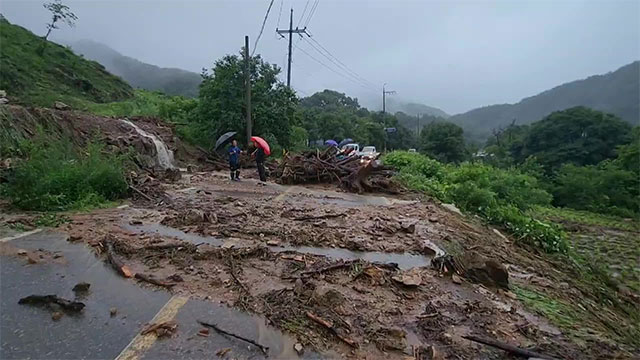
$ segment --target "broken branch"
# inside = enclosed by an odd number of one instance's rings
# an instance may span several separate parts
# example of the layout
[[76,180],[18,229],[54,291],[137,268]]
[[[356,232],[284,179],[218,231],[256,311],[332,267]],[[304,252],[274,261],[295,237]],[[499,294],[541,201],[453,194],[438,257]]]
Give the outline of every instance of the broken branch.
[[72,301],[53,295],[30,295],[19,300],[18,304],[38,305],[55,304],[59,305],[64,310],[72,312],[79,312],[85,307],[85,303]]
[[359,261],[357,260],[348,260],[350,261],[345,261],[336,263],[323,267],[316,269],[308,270],[301,273],[302,276],[307,276],[313,274],[317,274],[340,268],[348,267],[357,262]]
[[135,276],[136,279],[153,284],[159,286],[167,288],[171,288],[177,284],[174,283],[167,282],[160,280],[157,279],[151,275],[147,275],[142,273],[136,273]]
[[551,360],[556,360],[556,358],[521,348],[502,342],[493,339],[485,338],[480,337],[471,335],[466,335],[461,337],[474,342],[475,342],[501,349],[519,357],[532,358],[537,358]]
[[347,215],[344,213],[340,213],[338,214],[327,214],[316,216],[304,216],[295,218],[292,220],[301,221],[311,220],[320,219],[324,219],[341,217]]
[[106,243],[107,253],[107,257],[113,268],[120,274],[124,277],[130,278],[134,275],[131,270],[121,261],[117,257],[114,250],[113,243],[112,239],[107,238],[104,242]]
[[152,198],[151,198],[140,190],[135,187],[131,185],[129,185],[129,188],[138,194],[143,197],[147,200],[151,202],[153,202]]
[[358,349],[358,344],[353,340],[339,333],[332,323],[308,311],[306,314],[308,318],[321,325],[327,329],[331,332],[337,337],[344,342],[350,346]]
[[216,331],[222,334],[227,335],[246,342],[253,345],[257,347],[258,347],[266,356],[269,349],[269,347],[260,344],[255,341],[229,332],[218,327],[217,325],[198,320],[198,323],[204,326],[212,328]]

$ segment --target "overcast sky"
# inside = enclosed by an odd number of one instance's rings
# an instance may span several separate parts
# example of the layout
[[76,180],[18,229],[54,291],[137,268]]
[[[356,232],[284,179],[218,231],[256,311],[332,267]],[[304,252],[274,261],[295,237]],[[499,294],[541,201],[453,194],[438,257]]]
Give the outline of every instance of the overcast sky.
[[[438,107],[452,114],[491,104],[515,102],[565,82],[611,71],[640,58],[640,0],[541,1],[369,0],[320,0],[307,26],[315,41],[327,50],[363,80],[355,81],[310,45],[323,50],[315,43],[295,37],[293,60],[292,86],[304,96],[326,88],[334,89],[359,98],[362,104],[372,108],[380,108],[382,83],[396,92],[395,98]],[[79,18],[76,28],[62,27],[53,33],[51,39],[69,41],[89,39],[104,43],[125,55],[164,67],[178,67],[199,73],[203,67],[210,68],[215,60],[226,54],[238,52],[249,34],[252,48],[271,0],[200,0],[65,0]],[[294,7],[294,24],[304,25],[316,0],[275,0],[257,50],[266,59],[283,67],[284,80],[287,41],[275,35],[275,27],[287,27],[290,8]],[[40,0],[1,0],[0,11],[10,22],[24,26],[38,34],[43,34],[49,17]],[[320,64],[309,55],[330,67],[333,71]]]

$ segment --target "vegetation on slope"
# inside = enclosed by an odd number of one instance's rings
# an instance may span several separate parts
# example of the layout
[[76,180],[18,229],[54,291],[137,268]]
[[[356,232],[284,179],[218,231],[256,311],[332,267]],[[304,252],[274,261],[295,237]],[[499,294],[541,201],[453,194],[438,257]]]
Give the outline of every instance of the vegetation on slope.
[[17,99],[21,103],[31,105],[50,106],[56,101],[74,104],[81,100],[99,103],[124,100],[133,96],[133,89],[121,79],[107,72],[103,66],[93,61],[86,60],[76,55],[70,50],[51,42],[47,42],[42,54],[43,39],[27,30],[19,26],[11,24],[4,18],[0,16],[0,42],[2,49],[0,53],[0,89],[5,90],[10,98]]
[[508,126],[514,119],[518,125],[525,125],[538,120],[553,112],[579,106],[583,106],[613,114],[627,122],[636,125],[640,123],[640,101],[640,61],[636,61],[607,74],[592,76],[586,79],[570,82],[525,99],[516,104],[507,104],[493,105],[475,109],[465,113],[452,116],[449,120],[461,125],[465,130],[467,138],[482,142],[491,136],[492,130]]

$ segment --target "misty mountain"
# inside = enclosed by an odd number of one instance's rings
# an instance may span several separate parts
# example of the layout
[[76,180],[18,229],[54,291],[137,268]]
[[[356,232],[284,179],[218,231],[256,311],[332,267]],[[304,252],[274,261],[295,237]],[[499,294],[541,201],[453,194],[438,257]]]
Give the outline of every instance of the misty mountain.
[[391,113],[402,112],[408,115],[415,116],[418,114],[425,115],[433,116],[443,118],[447,118],[451,116],[439,108],[428,106],[423,104],[411,102],[404,102],[400,100],[394,99],[391,97],[387,97],[386,102],[386,112]]
[[132,86],[138,88],[155,91],[160,91],[170,95],[180,95],[188,97],[196,97],[198,94],[199,85],[202,79],[199,74],[180,69],[172,68],[163,68],[142,62],[136,59],[121,54],[115,50],[104,44],[89,40],[82,40],[71,44],[70,45],[74,52],[92,60],[96,61],[105,66],[108,71],[121,77]]
[[640,61],[636,61],[607,74],[591,76],[585,79],[566,83],[531,97],[526,98],[515,104],[507,104],[493,105],[475,109],[465,113],[452,116],[448,120],[456,123],[463,127],[466,137],[473,140],[484,142],[491,134],[493,129],[506,126],[515,120],[517,125],[528,124],[541,119],[553,112],[577,106],[583,106],[616,115],[628,122],[635,125],[639,124],[640,74]]

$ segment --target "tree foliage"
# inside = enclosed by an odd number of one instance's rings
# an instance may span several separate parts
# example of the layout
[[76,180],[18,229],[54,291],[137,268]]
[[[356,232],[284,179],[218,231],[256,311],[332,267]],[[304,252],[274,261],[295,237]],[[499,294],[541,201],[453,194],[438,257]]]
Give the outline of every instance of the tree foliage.
[[[246,134],[244,67],[243,59],[239,56],[233,55],[227,55],[216,62],[211,72],[203,72],[203,81],[200,86],[199,101],[196,111],[198,143],[212,145],[220,135],[228,131],[236,131],[240,134]],[[252,101],[253,134],[264,137],[273,136],[281,146],[286,146],[290,145],[290,135],[291,127],[297,123],[295,113],[297,101],[296,95],[276,78],[280,71],[277,66],[263,61],[258,55],[250,59],[250,70]]]
[[44,8],[51,12],[52,17],[51,22],[46,24],[47,32],[43,38],[47,40],[51,32],[55,29],[59,29],[57,24],[61,21],[66,23],[70,27],[74,27],[77,20],[77,16],[71,11],[69,7],[61,2],[61,0],[53,0],[55,1],[43,4]]
[[420,140],[420,151],[442,162],[461,162],[467,158],[467,154],[464,141],[462,128],[452,123],[443,121],[439,121],[430,123],[422,129]]

